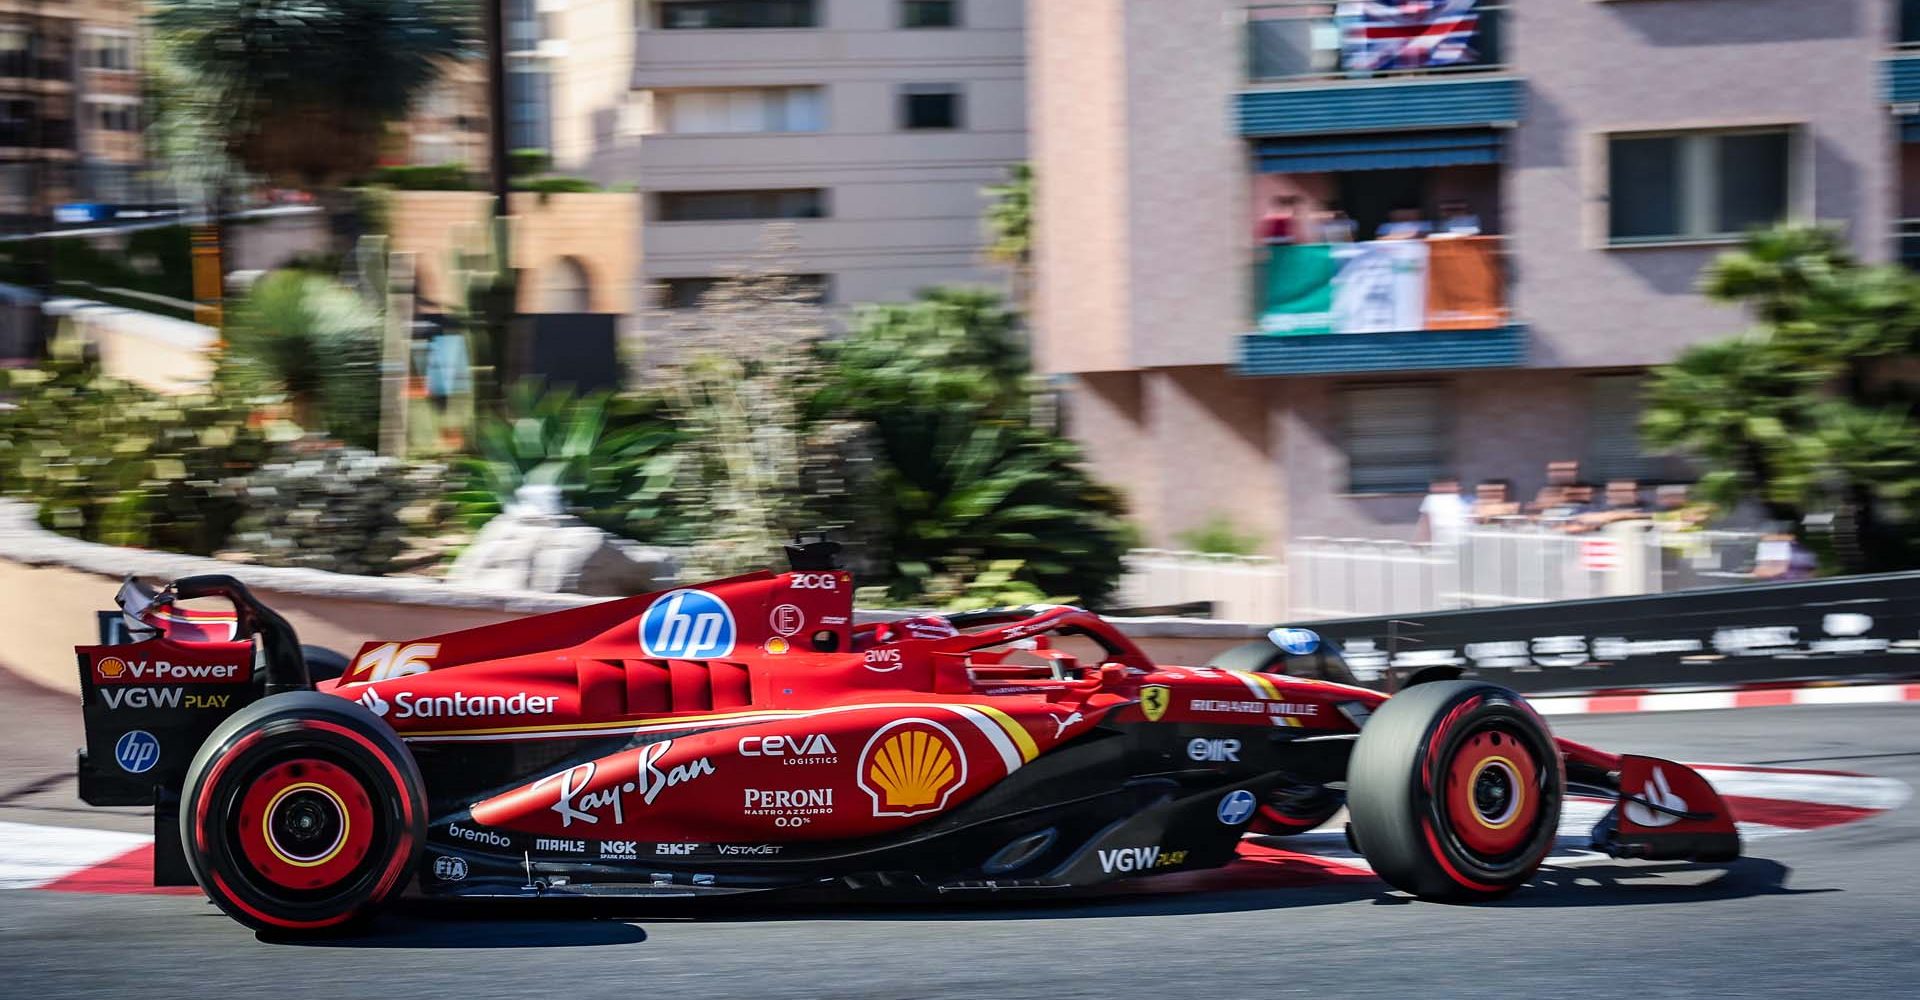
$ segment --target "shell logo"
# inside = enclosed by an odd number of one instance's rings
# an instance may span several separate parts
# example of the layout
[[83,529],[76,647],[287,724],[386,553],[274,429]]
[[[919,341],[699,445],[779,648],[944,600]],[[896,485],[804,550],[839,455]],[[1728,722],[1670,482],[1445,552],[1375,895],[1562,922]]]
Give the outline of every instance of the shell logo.
[[118,678],[125,672],[126,666],[125,662],[117,657],[108,656],[98,661],[96,668],[99,675],[104,678]]
[[856,772],[858,785],[872,798],[875,817],[909,817],[943,810],[954,791],[966,781],[967,763],[959,742],[949,729],[928,719],[909,718],[891,722],[877,730],[864,747]]

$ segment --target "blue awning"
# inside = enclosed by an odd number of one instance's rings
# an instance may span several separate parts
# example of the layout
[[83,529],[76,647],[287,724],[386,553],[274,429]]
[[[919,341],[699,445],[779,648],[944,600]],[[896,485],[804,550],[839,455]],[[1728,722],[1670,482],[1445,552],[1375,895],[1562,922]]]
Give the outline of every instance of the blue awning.
[[1496,164],[1502,161],[1501,133],[1493,129],[1451,129],[1321,137],[1259,139],[1255,145],[1256,168],[1262,173],[1325,172]]

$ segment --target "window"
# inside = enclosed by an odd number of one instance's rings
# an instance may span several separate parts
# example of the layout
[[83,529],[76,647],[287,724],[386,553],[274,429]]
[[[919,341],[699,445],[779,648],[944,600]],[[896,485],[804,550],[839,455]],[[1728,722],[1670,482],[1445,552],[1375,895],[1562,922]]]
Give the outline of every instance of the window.
[[134,39],[131,35],[119,34],[88,33],[82,57],[84,67],[97,70],[130,71],[134,69]]
[[514,68],[508,72],[506,82],[508,109],[508,143],[513,149],[547,149],[550,144],[549,132],[550,122],[550,78],[547,72],[537,67]]
[[959,3],[955,0],[903,0],[901,7],[901,23],[903,28],[911,29],[928,28],[950,28],[959,26]]
[[825,192],[821,189],[778,189],[764,190],[664,192],[658,195],[656,218],[662,222],[713,221],[823,218],[826,214]]
[[817,132],[824,130],[824,103],[821,87],[766,87],[662,92],[658,97],[655,110],[665,132],[683,134]]
[[902,128],[910,130],[926,130],[957,129],[961,127],[961,94],[958,86],[951,84],[912,84],[902,88]]
[[[664,278],[660,283],[659,304],[661,308],[673,310],[698,308],[702,299],[725,279],[715,277]],[[830,295],[830,278],[820,274],[802,274],[791,276],[797,292],[808,301],[820,304],[828,303]]]
[[130,103],[113,102],[91,103],[92,124],[96,129],[112,132],[131,132],[138,131],[138,105]]
[[31,42],[29,34],[25,29],[13,27],[0,28],[0,77],[23,78],[32,76],[32,65]]
[[817,4],[812,0],[662,0],[656,7],[656,27],[665,30],[806,28],[818,27]]
[[1642,378],[1638,374],[1593,376],[1588,379],[1589,400],[1586,469],[1587,478],[1597,482],[1619,479],[1641,479],[1649,475],[1653,465],[1643,452],[1639,430]]
[[1784,219],[1790,214],[1793,138],[1790,129],[1777,128],[1685,134],[1614,135],[1608,141],[1609,242],[1617,244],[1731,237]]
[[1348,389],[1345,393],[1345,433],[1351,493],[1401,493],[1424,492],[1435,477],[1445,473],[1448,460],[1448,429],[1444,389],[1436,385],[1402,385]]

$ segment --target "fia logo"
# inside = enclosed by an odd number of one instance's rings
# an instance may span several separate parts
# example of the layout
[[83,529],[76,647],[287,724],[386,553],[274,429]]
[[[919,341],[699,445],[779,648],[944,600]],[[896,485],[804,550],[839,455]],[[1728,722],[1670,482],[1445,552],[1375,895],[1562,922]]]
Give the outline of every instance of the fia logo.
[[725,656],[733,651],[736,631],[733,614],[725,602],[702,590],[687,589],[669,592],[654,602],[641,618],[639,629],[641,646],[646,656],[695,659]]
[[114,750],[116,762],[125,771],[132,774],[146,773],[156,765],[160,750],[159,741],[151,734],[143,730],[133,730],[126,733],[116,742]]

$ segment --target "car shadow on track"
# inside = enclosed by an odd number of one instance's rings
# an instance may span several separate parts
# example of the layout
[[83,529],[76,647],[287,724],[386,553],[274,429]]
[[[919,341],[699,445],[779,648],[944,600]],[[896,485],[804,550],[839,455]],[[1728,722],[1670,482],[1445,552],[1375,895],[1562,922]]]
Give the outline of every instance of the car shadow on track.
[[284,938],[262,934],[257,937],[262,943],[350,949],[515,949],[628,945],[644,942],[648,936],[641,927],[615,919],[573,914],[498,913],[499,919],[486,919],[486,913],[465,905],[457,910],[445,906],[403,905],[361,930],[329,936]]
[[[1140,883],[1147,890],[1071,896],[992,896],[955,906],[952,900],[785,900],[762,896],[700,901],[584,900],[504,901],[483,903],[410,901],[377,922],[363,934],[284,942],[306,946],[348,948],[530,948],[636,944],[648,940],[645,930],[630,921],[776,922],[825,921],[961,922],[1146,917],[1276,910],[1366,902],[1378,905],[1428,905],[1363,875],[1313,885],[1237,888],[1196,880],[1191,891],[1179,892],[1181,875]],[[1728,864],[1654,863],[1584,864],[1543,870],[1524,888],[1504,900],[1480,905],[1493,908],[1534,908],[1669,905],[1770,895],[1796,895],[1840,890],[1789,888],[1790,867],[1768,859],[1744,858]]]

